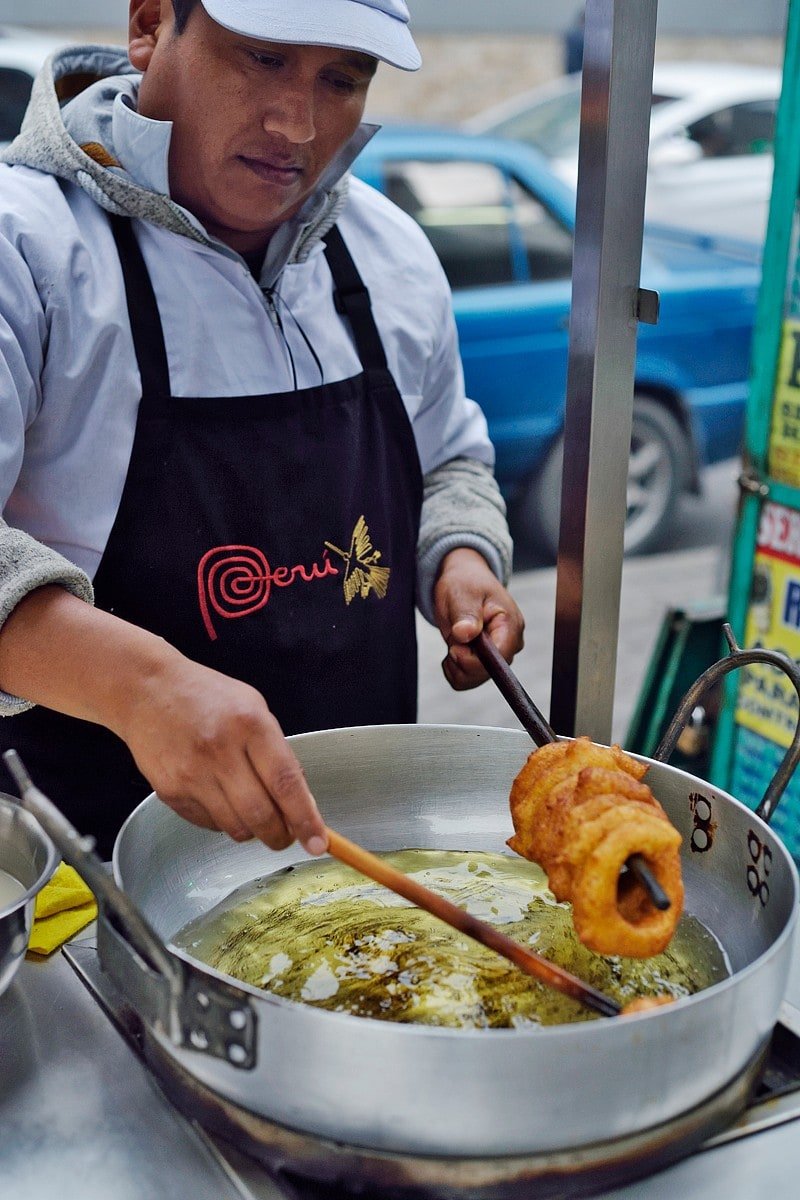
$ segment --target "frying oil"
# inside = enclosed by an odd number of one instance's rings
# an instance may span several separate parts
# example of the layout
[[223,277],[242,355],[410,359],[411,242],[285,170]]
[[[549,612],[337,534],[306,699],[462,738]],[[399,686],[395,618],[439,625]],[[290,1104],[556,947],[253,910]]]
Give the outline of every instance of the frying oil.
[[[213,910],[184,928],[173,941],[193,957],[232,977],[291,1000],[350,1014],[400,1022],[473,1029],[528,1027],[594,1019],[595,1014],[572,999],[547,988],[497,955],[381,886],[334,860],[322,859],[291,866],[237,890]],[[443,896],[623,1003],[645,995],[686,996],[711,985],[731,973],[720,944],[697,919],[684,915],[666,952],[646,960],[598,956],[584,947],[574,935],[570,905],[556,902],[539,867],[527,861],[497,853],[408,850],[380,855],[385,860]]]

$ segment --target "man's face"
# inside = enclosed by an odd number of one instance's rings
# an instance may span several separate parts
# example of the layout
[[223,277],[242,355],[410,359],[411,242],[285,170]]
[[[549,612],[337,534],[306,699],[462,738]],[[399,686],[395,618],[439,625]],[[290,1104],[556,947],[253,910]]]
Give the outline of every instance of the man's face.
[[366,55],[336,48],[269,43],[230,32],[211,20],[200,3],[193,11],[182,34],[176,34],[170,0],[136,0],[132,6],[141,19],[154,12],[147,36],[136,36],[132,22],[131,63],[144,73],[137,106],[142,116],[173,122],[169,167],[171,196],[202,221],[210,233],[241,253],[262,251],[276,228],[298,210],[315,187],[324,170],[360,124],[375,61]]

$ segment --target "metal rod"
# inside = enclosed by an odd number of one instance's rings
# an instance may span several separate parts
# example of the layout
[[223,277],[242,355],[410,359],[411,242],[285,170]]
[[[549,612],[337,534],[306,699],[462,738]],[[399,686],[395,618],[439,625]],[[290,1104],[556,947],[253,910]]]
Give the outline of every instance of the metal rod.
[[618,1016],[622,1007],[614,1000],[547,959],[503,934],[493,926],[478,919],[363,848],[328,827],[328,849],[331,855],[443,921],[460,932],[501,955],[543,984],[569,996],[604,1016]]
[[617,648],[629,451],[632,415],[639,287],[657,0],[587,0],[586,12],[571,309],[552,680],[551,723],[566,736],[580,730],[601,744],[610,742]]
[[[471,646],[519,720],[536,744],[540,746],[557,741],[557,735],[535,705],[509,665],[486,632],[482,631],[472,642]],[[635,853],[627,859],[626,866],[645,890],[654,906],[662,912],[670,908],[671,901],[641,855]]]
[[123,923],[125,932],[136,950],[153,969],[161,973],[176,988],[180,983],[180,972],[178,966],[152,928],[126,895],[119,889],[94,850],[95,838],[80,835],[48,797],[34,785],[26,768],[15,750],[9,748],[2,756],[20,792],[22,806],[33,815],[53,842],[63,859],[78,872],[106,912]]
[[484,630],[472,641],[471,647],[504,697],[524,728],[538,746],[557,741],[557,734],[538,709],[505,659],[486,632]]
[[651,902],[659,911],[667,911],[671,906],[671,902],[668,896],[647,864],[645,859],[639,854],[632,854],[626,861],[625,865],[647,892]]

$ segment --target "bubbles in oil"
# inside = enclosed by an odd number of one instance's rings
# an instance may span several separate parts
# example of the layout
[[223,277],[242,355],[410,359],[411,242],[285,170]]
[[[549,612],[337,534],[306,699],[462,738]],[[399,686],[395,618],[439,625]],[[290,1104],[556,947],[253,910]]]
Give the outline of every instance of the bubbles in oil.
[[[314,860],[276,873],[237,890],[214,910],[184,928],[173,941],[195,958],[232,977],[291,1000],[349,1014],[401,1022],[474,1029],[529,1027],[595,1019],[591,1010],[537,982],[504,959],[396,895],[337,862]],[[503,927],[503,931],[623,1003],[641,995],[689,996],[730,974],[720,943],[695,918],[684,915],[666,952],[647,960],[597,956],[580,944],[573,930],[570,906],[556,902],[540,869],[530,862],[497,853],[409,850],[380,856],[482,920]]]

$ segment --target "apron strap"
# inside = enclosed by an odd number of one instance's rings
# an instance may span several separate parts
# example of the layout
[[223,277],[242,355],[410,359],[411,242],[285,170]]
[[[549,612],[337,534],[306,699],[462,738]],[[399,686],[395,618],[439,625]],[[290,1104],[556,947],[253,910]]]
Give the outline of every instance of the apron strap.
[[373,316],[369,293],[360,276],[337,225],[333,226],[325,236],[325,254],[334,280],[334,302],[337,312],[349,319],[360,361],[365,369],[387,370],[387,364],[383,344]]
[[169,368],[161,319],[150,277],[130,219],[114,214],[108,214],[117,247],[123,274],[129,317],[137,362],[141,377],[143,395],[170,396]]
[[[169,368],[160,314],[149,274],[130,219],[113,214],[108,214],[123,273],[129,316],[137,362],[141,377],[143,395],[170,395]],[[334,226],[325,237],[325,252],[334,281],[334,301],[337,312],[349,320],[360,361],[365,369],[387,370],[387,363],[383,344],[373,317],[369,293],[360,276],[338,227]]]

